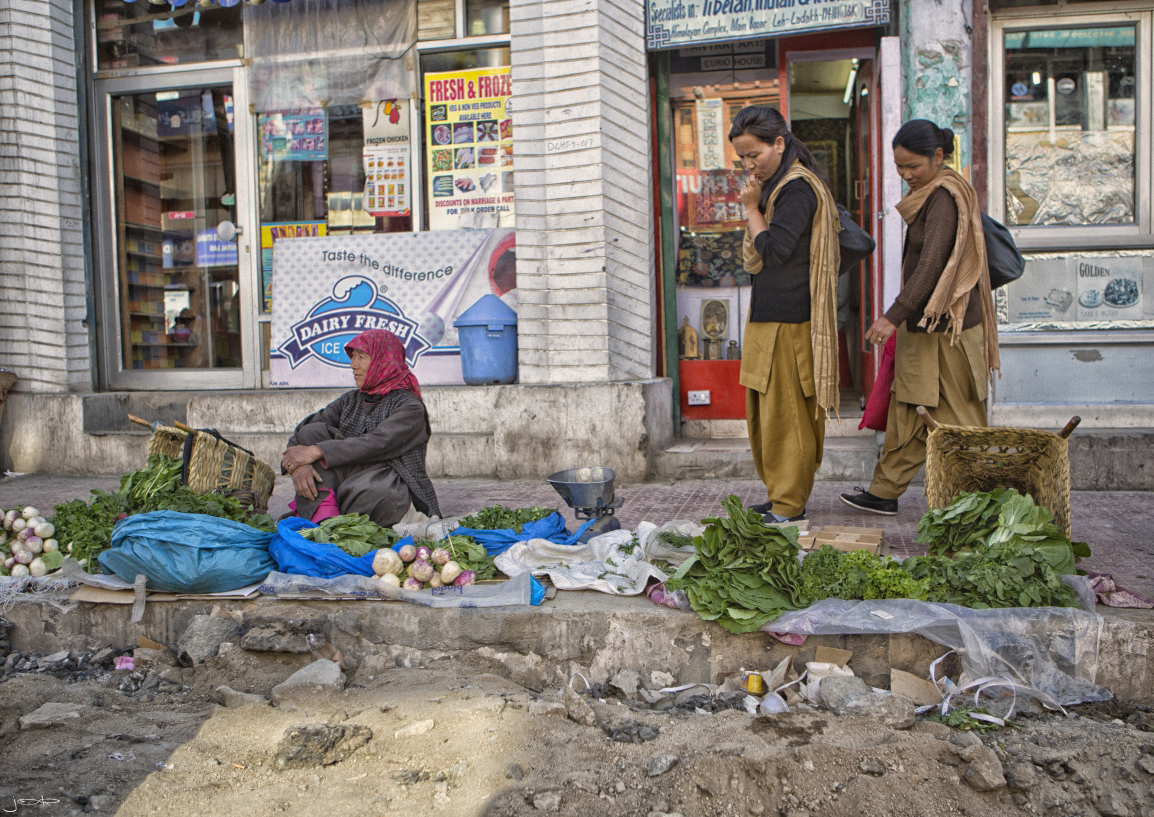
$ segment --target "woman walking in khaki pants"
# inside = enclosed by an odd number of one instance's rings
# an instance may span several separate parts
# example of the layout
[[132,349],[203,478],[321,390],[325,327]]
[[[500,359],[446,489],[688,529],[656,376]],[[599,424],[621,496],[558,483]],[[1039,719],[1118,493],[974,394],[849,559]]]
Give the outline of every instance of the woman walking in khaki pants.
[[891,308],[867,330],[866,340],[881,344],[897,332],[894,379],[882,456],[877,463],[869,489],[841,495],[841,500],[851,507],[881,515],[896,515],[900,498],[925,460],[927,430],[916,413],[917,405],[927,406],[936,420],[950,425],[986,426],[987,381],[999,367],[997,338],[980,211],[973,186],[944,163],[953,150],[954,133],[927,120],[911,120],[900,128],[892,143],[896,167],[910,189],[897,207],[907,225],[902,267],[902,289]]

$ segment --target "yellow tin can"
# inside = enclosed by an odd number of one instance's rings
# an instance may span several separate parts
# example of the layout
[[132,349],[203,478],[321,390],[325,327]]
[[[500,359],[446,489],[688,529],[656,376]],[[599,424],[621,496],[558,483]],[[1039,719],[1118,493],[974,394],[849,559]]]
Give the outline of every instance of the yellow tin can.
[[760,695],[765,694],[767,688],[765,681],[761,674],[756,672],[745,672],[742,677],[741,688],[753,695]]

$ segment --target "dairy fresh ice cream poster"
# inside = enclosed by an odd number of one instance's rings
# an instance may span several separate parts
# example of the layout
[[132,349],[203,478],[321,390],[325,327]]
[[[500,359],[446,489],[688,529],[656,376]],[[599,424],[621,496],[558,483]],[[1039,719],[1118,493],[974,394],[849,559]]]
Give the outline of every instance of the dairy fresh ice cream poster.
[[270,376],[272,386],[294,388],[353,388],[353,382],[344,345],[366,329],[387,329],[397,335],[405,345],[407,362],[423,385],[463,384],[455,319],[485,294],[495,294],[516,311],[515,231],[508,229],[485,230],[356,235],[282,239],[276,242],[273,263],[273,283],[277,293],[273,306]]

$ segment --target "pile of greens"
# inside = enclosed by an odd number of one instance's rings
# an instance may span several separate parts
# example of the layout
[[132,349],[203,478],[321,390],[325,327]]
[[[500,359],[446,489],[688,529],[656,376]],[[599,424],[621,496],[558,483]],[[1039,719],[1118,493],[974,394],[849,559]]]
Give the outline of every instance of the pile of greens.
[[147,467],[122,476],[119,490],[113,493],[93,489],[93,499],[88,503],[80,499],[58,504],[49,520],[56,527],[56,537],[69,554],[81,561],[88,572],[98,572],[96,556],[110,546],[112,531],[117,521],[128,516],[162,510],[201,514],[238,521],[266,532],[275,531],[275,524],[268,514],[255,513],[237,498],[214,493],[198,494],[180,481],[181,461],[162,455],[153,455],[148,458]]
[[439,547],[449,551],[453,561],[457,562],[463,570],[470,570],[474,572],[478,581],[491,579],[495,577],[497,572],[493,557],[488,554],[484,546],[468,536],[454,534],[439,542],[417,542],[418,545],[424,544],[432,549]]
[[301,537],[314,542],[332,544],[354,557],[358,558],[382,547],[390,547],[400,539],[400,535],[390,529],[383,528],[372,521],[367,514],[350,513],[331,517],[321,522],[317,527],[299,530]]
[[915,578],[904,569],[904,564],[888,557],[879,557],[866,550],[841,551],[828,544],[806,555],[801,567],[801,593],[812,603],[830,597],[850,600],[908,598],[927,600],[929,582]]
[[556,508],[548,508],[536,506],[518,509],[511,509],[501,505],[495,505],[483,509],[474,514],[460,519],[459,523],[461,527],[474,530],[503,530],[510,529],[517,533],[522,533],[524,524],[545,518],[556,512]]
[[929,510],[918,523],[916,541],[928,544],[927,552],[932,555],[946,555],[971,548],[976,543],[985,542],[997,526],[1002,505],[1012,497],[1021,497],[1013,489],[997,489],[987,492],[961,492],[947,507]]
[[730,495],[722,503],[729,516],[703,519],[706,528],[702,535],[693,540],[696,551],[665,584],[671,590],[684,589],[692,606],[705,620],[715,620],[729,631],[737,633],[754,631],[786,610],[803,608],[810,602],[801,594],[801,585],[797,527],[765,526],[762,515],[744,509],[738,497]]

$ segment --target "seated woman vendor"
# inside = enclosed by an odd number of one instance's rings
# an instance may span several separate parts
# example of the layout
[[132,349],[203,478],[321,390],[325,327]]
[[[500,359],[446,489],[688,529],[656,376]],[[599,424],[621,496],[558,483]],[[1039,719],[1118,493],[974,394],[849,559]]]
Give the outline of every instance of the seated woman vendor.
[[396,335],[382,329],[362,332],[346,345],[357,388],[342,395],[323,409],[305,418],[295,429],[282,458],[282,471],[292,476],[295,492],[295,515],[317,522],[340,513],[363,513],[385,528],[397,524],[409,510],[410,503],[427,516],[441,516],[436,494],[425,468],[426,450],[431,431],[425,405],[421,399],[418,382],[406,365],[404,347]]

